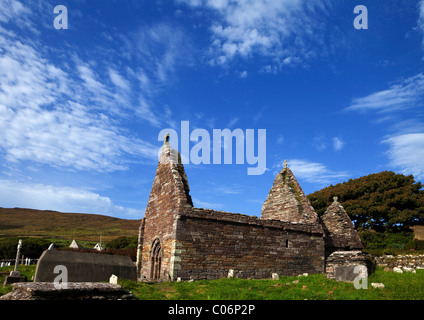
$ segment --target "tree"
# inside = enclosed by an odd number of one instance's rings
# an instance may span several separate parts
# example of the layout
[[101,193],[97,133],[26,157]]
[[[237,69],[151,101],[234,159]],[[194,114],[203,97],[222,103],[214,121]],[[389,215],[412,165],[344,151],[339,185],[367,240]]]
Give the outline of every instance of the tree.
[[114,249],[133,248],[137,248],[138,242],[138,237],[134,236],[130,237],[126,236],[122,236],[122,237],[117,238],[107,243],[106,248],[110,249]]
[[334,186],[332,185],[321,190],[308,195],[309,200],[319,215],[323,214],[328,206],[333,202],[333,197],[337,196],[357,229],[362,229],[373,230],[379,232],[390,231],[403,231],[408,230],[411,226],[424,223],[424,194],[423,185],[419,182],[416,183],[412,175],[407,176],[389,171],[385,171],[380,173],[372,174],[345,182]]
[[22,238],[22,246],[21,253],[27,258],[35,259],[40,257],[43,251],[47,249],[51,242],[45,239],[29,238],[21,237],[23,238],[13,237],[5,238],[0,241],[0,259],[15,259],[16,255],[18,240]]

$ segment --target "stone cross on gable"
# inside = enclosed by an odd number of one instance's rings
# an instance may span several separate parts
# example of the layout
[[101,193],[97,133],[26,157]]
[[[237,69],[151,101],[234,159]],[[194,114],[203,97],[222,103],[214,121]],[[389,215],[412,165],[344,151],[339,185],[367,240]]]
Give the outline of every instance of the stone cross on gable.
[[338,202],[338,197],[336,196],[334,196],[333,199],[334,202]]
[[284,162],[284,168],[285,170],[288,166],[288,163],[286,159]]

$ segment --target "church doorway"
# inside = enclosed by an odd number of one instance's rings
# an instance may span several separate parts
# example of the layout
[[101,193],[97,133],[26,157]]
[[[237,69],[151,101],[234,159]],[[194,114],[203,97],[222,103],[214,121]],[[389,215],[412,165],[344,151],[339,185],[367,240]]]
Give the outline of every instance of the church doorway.
[[151,254],[151,263],[150,276],[151,280],[158,280],[160,277],[161,263],[162,251],[161,244],[159,240],[160,239],[155,239],[152,245]]

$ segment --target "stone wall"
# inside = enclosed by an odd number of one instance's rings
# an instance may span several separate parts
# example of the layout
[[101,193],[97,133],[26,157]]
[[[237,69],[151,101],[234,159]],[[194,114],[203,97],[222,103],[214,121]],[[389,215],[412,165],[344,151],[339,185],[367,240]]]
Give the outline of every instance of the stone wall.
[[406,270],[411,269],[420,269],[424,268],[424,255],[422,254],[415,255],[409,254],[411,255],[395,255],[397,256],[392,255],[374,256],[373,258],[377,266],[385,268],[389,271],[394,268],[398,268],[402,270],[406,268]]
[[281,275],[297,275],[303,273],[324,273],[324,244],[322,230],[315,225],[298,224],[274,220],[263,220],[253,216],[201,209],[187,209],[177,218],[176,235],[177,240],[173,256],[174,280],[178,277],[183,280],[214,279],[226,277],[230,269],[234,269],[234,276],[241,278],[271,278],[272,272]]
[[345,251],[338,250],[334,252],[326,258],[326,277],[332,279],[339,281],[344,281],[353,282],[355,278],[361,274],[362,277],[366,277],[370,273],[372,272],[372,267],[369,262],[367,256],[359,250]]

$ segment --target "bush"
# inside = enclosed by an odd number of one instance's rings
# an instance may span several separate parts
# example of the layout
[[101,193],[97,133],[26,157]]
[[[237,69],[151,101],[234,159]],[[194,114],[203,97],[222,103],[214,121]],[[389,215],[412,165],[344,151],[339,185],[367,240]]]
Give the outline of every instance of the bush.
[[134,237],[130,237],[122,236],[111,241],[106,244],[106,248],[109,249],[128,249],[126,248],[136,249],[138,244],[138,237],[132,236]]
[[360,231],[359,235],[366,249],[384,249],[388,248],[395,249],[405,249],[405,245],[412,241],[414,236],[413,232],[408,231],[398,232],[380,232]]
[[39,258],[43,251],[47,249],[50,244],[49,240],[34,238],[18,238],[13,237],[9,238],[1,239],[0,244],[0,259],[16,259],[17,247],[19,239],[22,239],[22,245],[21,254],[28,258],[35,259]]
[[417,240],[415,239],[410,241],[405,245],[404,249],[407,250],[424,250],[424,240]]

